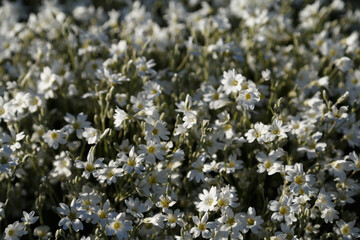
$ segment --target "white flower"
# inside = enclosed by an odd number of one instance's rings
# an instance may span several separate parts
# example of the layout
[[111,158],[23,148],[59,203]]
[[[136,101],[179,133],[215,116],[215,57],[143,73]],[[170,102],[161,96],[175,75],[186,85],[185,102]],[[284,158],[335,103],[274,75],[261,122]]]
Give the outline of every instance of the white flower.
[[235,171],[243,168],[243,161],[238,159],[237,158],[236,154],[231,154],[225,162],[221,162],[219,165],[220,169],[220,172],[225,171],[226,171],[227,174],[234,173]]
[[71,176],[71,166],[72,166],[70,157],[68,156],[68,152],[62,151],[60,154],[55,156],[55,161],[53,161],[54,169],[50,172],[50,176],[55,178],[59,178],[63,177],[67,178]]
[[105,67],[103,67],[98,69],[97,70],[95,74],[96,74],[97,78],[102,79],[106,79],[109,83],[110,84],[121,84],[124,82],[129,81],[131,80],[127,77],[122,75],[122,73],[113,73],[112,71]]
[[281,226],[281,232],[279,231],[275,232],[276,237],[275,239],[283,240],[287,239],[292,240],[296,240],[298,239],[296,235],[295,234],[295,226],[293,227],[287,224],[281,223],[280,228]]
[[326,208],[334,208],[335,206],[335,205],[332,201],[333,197],[330,193],[326,193],[324,188],[321,188],[321,189],[317,197],[317,200],[315,202],[315,206],[319,207],[322,210]]
[[36,227],[34,230],[34,236],[38,237],[40,239],[45,239],[43,240],[51,238],[51,232],[48,231],[50,231],[50,227],[45,225],[41,225],[43,226]]
[[338,160],[331,162],[329,170],[330,173],[336,177],[341,178],[339,179],[344,180],[346,177],[346,171],[351,171],[352,169],[351,162],[343,159],[344,160]]
[[132,215],[137,218],[143,218],[143,213],[148,211],[152,204],[150,200],[148,200],[144,203],[140,202],[138,197],[134,199],[130,197],[129,199],[125,199],[125,203],[127,207],[126,212],[131,214]]
[[97,143],[98,140],[100,136],[100,131],[97,129],[90,127],[89,128],[85,128],[85,129],[82,135],[87,141],[88,144],[93,144]]
[[206,155],[202,154],[204,155],[200,155],[196,161],[191,164],[192,170],[190,170],[187,174],[187,178],[189,178],[189,180],[193,180],[195,177],[195,181],[198,182],[203,181],[205,178],[205,176],[203,172],[204,168],[204,164],[206,160]]
[[156,204],[157,207],[162,208],[163,213],[167,208],[168,210],[170,206],[171,208],[176,202],[177,201],[173,201],[171,197],[167,195],[161,195],[158,202]]
[[189,129],[193,127],[197,122],[197,116],[196,118],[197,112],[195,111],[190,111],[186,110],[184,111],[184,115],[183,119],[184,123],[181,125],[185,128]]
[[10,224],[6,227],[5,232],[5,240],[19,240],[21,236],[25,235],[28,233],[25,229],[25,227],[23,223],[19,223],[19,221],[17,221],[12,224]]
[[42,136],[44,140],[49,146],[49,147],[53,147],[54,149],[58,149],[59,144],[63,144],[67,143],[67,140],[65,139],[66,135],[65,133],[59,130],[50,130],[47,132]]
[[276,119],[274,119],[274,120],[270,126],[269,129],[269,131],[266,136],[269,141],[273,141],[276,137],[279,137],[279,139],[283,138],[287,138],[287,136],[286,132],[289,132],[291,129],[289,125],[283,125],[283,124],[282,120]]
[[246,79],[243,75],[239,74],[238,75],[234,68],[233,70],[228,70],[226,73],[225,70],[223,74],[223,78],[221,81],[222,85],[223,83],[224,89],[226,94],[235,93],[239,92],[242,88],[241,83],[242,85],[243,81],[246,81]]
[[210,190],[210,191],[203,189],[203,193],[200,193],[199,196],[200,202],[199,202],[195,205],[199,212],[215,211],[218,208],[216,208],[218,196],[216,187],[212,186]]
[[330,119],[332,119],[339,123],[348,118],[348,113],[347,115],[348,107],[346,106],[341,106],[339,110],[335,105],[333,105],[330,111],[324,115]]
[[47,99],[53,98],[56,96],[55,95],[54,91],[59,88],[58,87],[59,76],[52,72],[52,70],[47,66],[45,67],[44,67],[43,71],[40,75],[40,80],[37,86],[38,90],[38,93],[43,94],[44,94],[46,100]]
[[319,142],[317,141],[322,137],[322,133],[318,132],[315,132],[311,137],[311,138],[306,141],[306,146],[300,147],[299,146],[298,151],[305,151],[309,159],[316,158],[316,152],[324,152],[327,145],[328,144]]
[[166,128],[167,123],[160,120],[159,120],[153,124],[149,124],[147,123],[145,128],[146,134],[149,138],[154,140],[155,141],[160,142],[160,140],[165,140],[165,141],[169,140],[169,137],[167,135],[171,134],[170,133]]
[[249,229],[255,234],[258,234],[258,231],[262,228],[261,225],[264,221],[261,218],[261,216],[256,216],[256,212],[254,208],[250,207],[249,206],[247,213],[242,213],[240,217],[241,219],[242,227],[241,225],[241,230],[243,233],[247,233]]
[[328,222],[333,223],[334,218],[335,219],[336,219],[340,218],[338,216],[338,210],[337,212],[334,208],[330,207],[326,207],[326,208],[322,210],[321,214],[321,218],[324,219],[324,220],[327,224]]
[[13,152],[7,145],[4,145],[0,150],[0,173],[6,172],[9,173],[11,172],[11,167],[17,165],[17,161],[18,159],[12,156]]
[[285,220],[287,224],[292,225],[292,223],[297,221],[297,219],[294,214],[298,214],[300,211],[300,205],[294,202],[292,196],[289,197],[285,195],[282,195],[281,198],[280,202],[278,201],[273,200],[269,202],[269,209],[274,212],[271,216],[271,220],[275,220],[280,222],[284,220]]
[[234,208],[238,206],[238,203],[235,202],[238,200],[237,196],[236,191],[233,187],[232,190],[229,186],[229,185],[224,186],[226,187],[221,188],[221,189],[218,195],[217,202],[217,206],[218,206],[223,209],[229,206]]
[[342,57],[340,58],[335,60],[335,64],[338,68],[340,70],[343,72],[347,72],[351,69],[353,65],[353,61],[347,57]]
[[266,81],[270,80],[271,76],[270,78],[271,71],[268,69],[264,70],[261,72],[261,74],[265,81]]
[[83,230],[83,225],[79,218],[83,218],[85,210],[79,210],[81,204],[74,199],[73,199],[70,205],[70,209],[66,204],[62,203],[59,203],[60,207],[57,208],[58,212],[62,215],[66,215],[60,220],[58,225],[61,227],[62,226],[64,230],[66,230],[71,226],[74,231],[77,232],[81,230]]
[[284,154],[284,151],[281,149],[277,149],[276,151],[272,150],[269,154],[268,157],[265,153],[261,152],[256,155],[256,159],[260,162],[258,165],[258,172],[261,173],[267,171],[268,175],[272,175],[276,173],[281,171],[282,163],[281,161],[275,161],[279,158]]
[[78,160],[75,161],[74,165],[75,167],[80,169],[84,169],[83,174],[82,172],[82,177],[85,177],[86,179],[90,179],[89,178],[92,173],[94,177],[96,175],[95,171],[99,168],[105,167],[104,166],[103,162],[104,158],[99,158],[94,161],[94,156],[92,150],[93,149],[90,149],[87,156],[87,161],[85,162]]
[[356,153],[354,150],[353,153],[352,151],[349,155],[349,158],[354,162],[353,167],[355,171],[359,171],[360,169],[360,158]]
[[66,115],[64,118],[67,123],[70,123],[65,128],[67,132],[67,134],[70,134],[75,131],[78,138],[81,139],[82,137],[82,133],[83,133],[85,128],[90,127],[90,122],[86,121],[87,117],[88,116],[82,113],[81,113],[75,118],[72,114],[68,113],[66,113]]
[[123,121],[129,118],[128,114],[123,110],[117,107],[115,111],[114,120],[115,118],[114,123],[115,127],[120,127]]
[[142,164],[144,162],[145,158],[145,154],[143,154],[137,155],[135,152],[135,147],[132,147],[129,153],[129,157],[124,154],[125,153],[120,153],[116,156],[118,157],[117,159],[120,163],[124,163],[123,167],[122,167],[125,172],[128,173],[136,172],[137,174],[141,174],[142,171],[146,169],[145,168]]
[[98,180],[100,183],[104,183],[106,181],[108,185],[110,185],[117,182],[117,178],[123,176],[123,169],[119,168],[119,164],[117,161],[111,160],[108,165],[104,165],[104,167],[103,168],[98,170],[96,176]]
[[140,154],[145,154],[145,161],[151,165],[154,165],[155,163],[155,159],[162,160],[163,160],[166,153],[162,148],[162,146],[159,142],[153,141],[149,140],[151,141],[147,141],[147,145],[140,144],[142,145],[138,146],[140,147],[140,150],[137,152]]
[[253,110],[255,106],[255,102],[256,103],[260,101],[260,94],[258,90],[254,88],[249,88],[251,89],[241,90],[239,95],[236,99],[237,103],[238,101],[238,106],[241,106],[242,108],[247,110],[248,109]]
[[208,213],[206,212],[200,220],[198,216],[193,216],[192,219],[196,226],[195,225],[192,229],[191,227],[190,233],[192,233],[194,237],[195,238],[196,238],[201,234],[202,237],[205,238],[210,238],[211,236],[209,229],[213,229],[215,228],[217,224],[214,222],[208,222]]
[[103,205],[102,208],[98,207],[95,211],[95,213],[91,215],[92,220],[91,223],[94,224],[101,223],[99,224],[103,227],[105,227],[109,220],[110,219],[114,218],[118,215],[116,214],[118,213],[111,211],[109,198],[107,199]]
[[155,226],[160,228],[164,228],[164,221],[166,221],[166,216],[161,213],[157,213],[159,214],[155,214],[154,216],[145,218],[144,221],[145,224],[151,224]]
[[126,40],[121,40],[116,44],[111,44],[111,47],[109,49],[110,55],[115,56],[117,58],[123,58],[126,54],[127,48],[128,48]]
[[28,213],[24,211],[23,210],[23,215],[24,217],[20,219],[25,223],[23,224],[30,225],[36,222],[39,218],[39,217],[33,215],[35,215],[35,211],[30,211],[32,212]]
[[161,91],[161,86],[157,83],[153,81],[150,81],[146,83],[143,88],[147,97],[147,98],[152,100],[158,96],[160,95]]
[[135,63],[138,70],[138,72],[139,76],[144,77],[147,75],[148,75],[152,76],[156,74],[156,71],[153,69],[152,69],[156,64],[154,60],[152,59],[148,61],[147,61],[145,57],[139,57],[136,61]]
[[269,127],[260,122],[256,122],[258,123],[255,123],[253,129],[248,130],[247,134],[246,132],[245,134],[246,138],[249,143],[252,143],[255,139],[260,143],[266,142],[266,134],[268,133],[269,129]]
[[121,93],[116,93],[115,96],[115,100],[117,104],[121,107],[123,107],[127,104],[126,103],[127,94],[125,93],[119,94]]
[[25,136],[24,132],[16,133],[13,127],[11,126],[8,127],[9,130],[11,135],[8,135],[8,134],[4,132],[2,135],[1,142],[3,144],[8,144],[11,149],[14,152],[21,148],[21,143],[19,142],[25,138]]
[[126,214],[124,213],[120,213],[114,218],[109,220],[109,224],[106,227],[105,231],[108,236],[115,236],[119,239],[127,239],[128,237],[128,233],[132,228],[132,222],[129,220],[125,220],[126,216]]
[[222,213],[221,217],[217,219],[217,223],[218,222],[220,226],[220,230],[222,234],[223,238],[227,238],[230,233],[230,239],[237,238],[241,239],[242,236],[240,232],[241,226],[241,222],[240,224],[241,219],[241,215],[240,213],[234,214],[233,209],[232,211],[231,207],[226,207],[222,212]]
[[167,213],[166,221],[167,219],[167,225],[171,227],[169,228],[173,228],[177,226],[175,225],[179,225],[180,227],[184,227],[184,222],[182,218],[182,217],[184,213],[179,211],[181,210],[179,209],[175,209],[177,210],[173,211],[169,209],[165,209],[164,212],[166,215]]
[[290,189],[292,191],[295,193],[304,193],[308,194],[312,187],[313,181],[314,183],[313,177],[312,175],[304,173],[303,169],[303,165],[301,163],[297,163],[293,166],[286,166],[285,171],[286,169],[287,176],[285,176],[285,179],[290,182],[291,182]]
[[354,238],[359,238],[360,236],[360,229],[356,227],[355,226],[356,220],[354,220],[350,222],[347,223],[341,219],[342,220],[340,220],[336,222],[337,228],[334,228],[334,231],[341,236],[342,236],[342,239],[346,240],[350,240]]
[[212,86],[208,86],[206,89],[206,93],[204,93],[203,98],[204,98],[204,102],[208,102],[209,104],[209,108],[212,109],[219,109],[225,106],[230,102],[227,97],[223,90],[223,86],[220,86],[216,91]]

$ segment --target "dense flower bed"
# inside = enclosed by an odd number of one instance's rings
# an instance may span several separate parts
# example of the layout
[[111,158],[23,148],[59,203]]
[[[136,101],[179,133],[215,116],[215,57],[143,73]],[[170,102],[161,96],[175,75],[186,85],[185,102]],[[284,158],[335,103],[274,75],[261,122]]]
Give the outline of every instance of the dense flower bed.
[[360,59],[359,36],[360,11],[341,0],[294,0],[164,1],[115,1],[117,7],[92,5],[90,1],[62,1],[58,4],[46,1],[32,12],[19,2],[3,1],[0,12],[0,238],[11,239],[248,239],[352,239],[360,237],[357,219],[359,215],[360,121]]

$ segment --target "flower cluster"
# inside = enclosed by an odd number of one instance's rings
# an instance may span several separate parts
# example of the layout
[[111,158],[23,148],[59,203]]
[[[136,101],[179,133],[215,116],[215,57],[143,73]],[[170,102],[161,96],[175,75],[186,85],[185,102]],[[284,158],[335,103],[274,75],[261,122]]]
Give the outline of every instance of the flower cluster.
[[26,1],[2,1],[0,11],[0,238],[8,240],[25,239],[198,239],[355,239],[360,237],[358,216],[360,160],[360,57],[359,32],[360,10],[347,1],[335,0],[297,1],[228,0],[222,1],[157,1],[66,1],[45,1],[40,5],[26,6]]

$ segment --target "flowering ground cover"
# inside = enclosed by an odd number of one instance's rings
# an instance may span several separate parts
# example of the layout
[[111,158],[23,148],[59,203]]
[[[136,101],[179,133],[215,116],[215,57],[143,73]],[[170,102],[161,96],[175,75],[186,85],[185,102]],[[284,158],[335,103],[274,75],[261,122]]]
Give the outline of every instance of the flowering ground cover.
[[356,239],[360,237],[359,223],[360,115],[360,49],[359,45],[360,11],[350,2],[338,0],[279,0],[141,1],[85,1],[2,1],[0,12],[0,239],[212,239],[216,240],[237,239]]

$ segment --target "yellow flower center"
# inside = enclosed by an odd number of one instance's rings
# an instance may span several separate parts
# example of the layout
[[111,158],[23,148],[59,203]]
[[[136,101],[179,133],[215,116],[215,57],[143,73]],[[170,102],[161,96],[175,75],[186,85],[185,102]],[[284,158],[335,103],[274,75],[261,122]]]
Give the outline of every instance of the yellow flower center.
[[288,208],[284,206],[281,206],[279,212],[281,213],[279,214],[286,215],[288,212]]
[[253,218],[249,217],[247,221],[247,223],[249,226],[253,226],[255,222]]
[[255,130],[255,134],[256,138],[260,138],[262,136],[261,132]]
[[251,94],[249,93],[248,92],[245,96],[246,101],[247,100],[250,100],[251,98]]
[[205,231],[206,229],[206,224],[202,223],[199,223],[198,228],[200,231]]
[[229,168],[231,168],[235,167],[235,163],[233,162],[229,162],[228,165]]
[[235,223],[236,222],[234,218],[229,218],[226,223],[230,226],[233,226]]
[[119,222],[115,222],[113,226],[115,230],[117,230],[121,229],[121,223]]
[[311,142],[309,145],[310,150],[311,149],[315,149],[316,147],[316,143],[315,142]]
[[51,132],[51,137],[52,139],[56,139],[58,136],[59,135],[55,132],[53,132],[52,134]]
[[150,181],[148,182],[152,185],[156,183],[157,181],[156,177],[154,176],[150,176],[148,181]]
[[170,203],[170,202],[167,198],[163,198],[161,201],[161,204],[163,208],[168,208]]
[[105,211],[101,210],[99,214],[98,214],[101,219],[105,219],[107,217]]
[[40,237],[45,237],[46,236],[46,232],[43,230],[39,230],[38,235]]
[[342,234],[345,235],[349,235],[351,231],[350,232],[350,228],[346,225],[341,229]]
[[272,131],[274,135],[279,135],[280,133],[281,132],[277,129],[275,129]]
[[209,199],[206,199],[205,203],[207,204],[205,205],[211,206],[213,204],[214,200],[213,198],[208,198]]
[[128,161],[128,165],[134,167],[135,165],[135,159],[133,158],[129,158]]
[[264,167],[267,169],[271,168],[272,166],[272,162],[268,160],[267,159],[264,163]]
[[80,129],[80,123],[77,121],[76,120],[73,124],[73,128],[76,130]]
[[221,207],[225,207],[227,204],[226,200],[222,198],[221,197],[218,201],[218,205]]
[[141,71],[145,72],[147,69],[146,65],[142,65],[140,68]]
[[92,164],[86,163],[85,169],[87,170],[85,171],[92,172],[94,171],[94,166]]
[[114,172],[112,170],[108,170],[107,174],[107,178],[110,178],[114,176]]
[[304,176],[302,175],[296,175],[294,180],[297,185],[303,185],[305,181]]
[[8,234],[10,237],[15,236],[15,231],[12,229],[11,228],[8,232]]
[[227,131],[231,129],[232,127],[233,126],[229,123],[227,123],[223,125],[224,130]]
[[336,55],[336,51],[333,49],[331,49],[330,52],[330,56],[335,56]]
[[174,215],[173,214],[169,214],[168,217],[169,222],[174,223],[176,222],[176,219]]
[[233,86],[237,86],[238,85],[238,81],[237,80],[233,80],[232,83]]
[[155,152],[155,147],[151,146],[148,148],[148,151],[149,153],[154,154]]
[[154,128],[152,131],[153,136],[154,135],[158,135],[159,131],[157,128]]
[[30,102],[31,104],[32,105],[37,105],[38,103],[38,99],[37,98],[33,98],[33,100],[32,98]]

